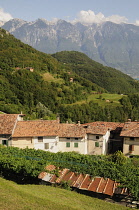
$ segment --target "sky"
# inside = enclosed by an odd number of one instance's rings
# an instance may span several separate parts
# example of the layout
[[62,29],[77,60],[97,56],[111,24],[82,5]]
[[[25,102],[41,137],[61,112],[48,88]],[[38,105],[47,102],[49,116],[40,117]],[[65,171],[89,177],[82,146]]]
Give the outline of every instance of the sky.
[[34,21],[39,18],[43,18],[49,21],[60,19],[72,22],[81,22],[86,24],[90,24],[94,22],[99,23],[105,21],[111,21],[117,23],[125,22],[126,23],[131,23],[139,25],[139,0],[0,0],[0,21],[7,21],[13,18],[17,18],[22,19],[28,21]]

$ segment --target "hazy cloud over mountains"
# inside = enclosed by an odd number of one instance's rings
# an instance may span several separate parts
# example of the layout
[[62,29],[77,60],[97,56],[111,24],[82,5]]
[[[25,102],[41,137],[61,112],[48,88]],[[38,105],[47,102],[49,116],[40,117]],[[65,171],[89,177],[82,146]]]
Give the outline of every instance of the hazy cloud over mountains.
[[[95,12],[91,10],[85,11],[84,10],[80,11],[77,15],[77,17],[73,20],[69,22],[73,22],[71,23],[81,22],[83,24],[88,25],[94,23],[98,23],[98,24],[103,22],[110,21],[118,24],[123,23],[128,23],[128,19],[126,17],[117,15],[114,15],[106,17],[101,12],[97,14],[95,14]],[[0,21],[6,22],[10,20],[11,19],[13,19],[12,15],[4,11],[3,8],[0,8]],[[135,25],[139,25],[139,20],[136,20]],[[37,18],[42,18],[40,17],[39,17]],[[57,19],[56,17],[55,19]]]
[[0,10],[0,21],[4,21],[5,22],[11,20],[9,19],[13,19],[13,18],[10,14],[5,12],[1,7]]
[[113,15],[108,17],[106,17],[101,13],[96,14],[91,10],[85,11],[83,10],[77,15],[77,19],[74,20],[74,22],[80,22],[84,24],[100,23],[104,22],[109,21],[120,24],[120,23],[125,22],[123,23],[127,23],[128,19],[125,17],[117,15]]

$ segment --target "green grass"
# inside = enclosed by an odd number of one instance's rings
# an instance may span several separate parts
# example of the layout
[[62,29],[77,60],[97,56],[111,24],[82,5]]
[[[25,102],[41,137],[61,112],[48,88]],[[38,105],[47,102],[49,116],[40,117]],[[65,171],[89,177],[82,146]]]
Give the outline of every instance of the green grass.
[[[101,94],[91,94],[88,98],[89,101],[92,100],[95,102],[99,103],[100,105],[104,105],[108,104],[112,102],[114,106],[115,105],[120,105],[120,104],[119,100],[123,97],[123,95],[115,94],[103,93]],[[106,101],[109,100],[109,102]]]
[[87,210],[127,210],[130,208],[127,208],[118,204],[114,204],[110,203],[91,197],[79,194],[80,193],[73,192],[63,189],[53,187],[49,186],[39,185],[19,185],[11,181],[6,180],[2,178],[0,178],[0,210],[13,210],[17,209],[20,210],[22,209],[27,210],[41,210],[45,209],[52,210],[56,209],[64,210],[68,209],[70,210],[74,209]]
[[83,100],[73,103],[74,104],[80,104],[85,103],[91,101],[95,102],[93,103],[98,103],[98,105],[103,106],[110,105],[111,103],[111,106],[121,106],[120,102],[119,101],[123,96],[124,95],[115,94],[104,93],[100,94],[90,94],[87,99],[88,100]]
[[4,112],[0,111],[0,114],[6,114]]
[[[56,78],[57,75],[54,75],[53,73],[53,75],[48,72],[43,74],[42,75],[42,76],[45,82],[46,81],[51,82],[55,82],[61,84],[65,83],[63,82],[65,81],[61,78]],[[55,76],[55,77],[54,78],[54,76]]]

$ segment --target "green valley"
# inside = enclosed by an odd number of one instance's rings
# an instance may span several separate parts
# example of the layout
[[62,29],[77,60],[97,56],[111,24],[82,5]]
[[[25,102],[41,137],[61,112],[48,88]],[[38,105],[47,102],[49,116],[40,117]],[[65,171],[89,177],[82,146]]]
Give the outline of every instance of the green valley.
[[[58,116],[60,116],[61,122],[69,121],[70,122],[76,122],[80,119],[81,123],[99,120],[112,121],[125,121],[129,118],[135,119],[139,119],[139,114],[137,108],[134,104],[134,102],[129,95],[131,94],[137,98],[136,95],[139,91],[139,82],[124,74],[119,71],[102,65],[92,60],[82,53],[76,52],[65,52],[57,53],[52,56],[38,51],[16,39],[6,31],[0,28],[0,37],[1,35],[0,44],[0,110],[6,113],[20,113],[21,111],[26,115],[26,119],[34,119],[38,118],[49,119],[54,119]],[[125,108],[125,100],[128,101],[128,109]],[[124,100],[121,99],[125,96]]]

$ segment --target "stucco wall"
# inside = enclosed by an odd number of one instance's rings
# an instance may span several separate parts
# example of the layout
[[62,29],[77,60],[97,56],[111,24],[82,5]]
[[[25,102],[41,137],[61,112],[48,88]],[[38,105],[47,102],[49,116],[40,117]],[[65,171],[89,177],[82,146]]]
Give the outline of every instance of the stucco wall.
[[9,146],[12,146],[22,148],[26,148],[26,147],[30,148],[34,148],[34,142],[32,137],[28,137],[20,138],[19,137],[17,138],[13,137],[15,138],[12,138],[12,141],[9,141]]
[[110,134],[110,131],[107,131],[107,132],[104,136],[100,135],[88,134],[88,141],[87,139],[88,147],[87,145],[88,154],[97,155],[106,154],[107,152],[108,146],[108,142]]
[[106,155],[108,151],[108,143],[110,136],[110,131],[109,129],[103,137],[104,140],[103,141],[102,154]]
[[[58,150],[58,144],[59,138],[55,136],[51,136],[53,137],[43,137],[43,142],[39,142],[38,139],[38,137],[34,137],[34,148],[36,149],[40,149],[46,151],[54,152],[54,153],[58,152],[59,148]],[[49,144],[48,147],[50,148],[46,149],[45,148],[45,144]]]
[[[87,146],[87,153],[91,155],[95,155],[95,154],[99,155],[102,154],[103,139],[103,136],[97,135],[94,135],[90,134],[88,135]],[[97,148],[96,143],[97,141],[99,146]],[[99,139],[97,139],[97,136],[98,136]]]
[[[76,138],[72,138],[66,139],[68,138],[59,138],[59,150],[63,152],[67,152],[74,151],[79,152],[81,154],[87,154],[87,143],[86,138],[78,138],[78,140],[74,139]],[[66,146],[68,142],[69,144],[70,142],[70,147],[68,147]],[[77,145],[76,143],[78,143],[78,147],[75,147],[75,143]]]
[[[131,154],[135,155],[139,155],[139,138],[134,138],[134,140],[130,140],[130,137],[125,137],[124,140],[123,149],[123,153],[126,155],[130,153]],[[131,153],[129,150],[129,145],[134,145],[134,149]]]

